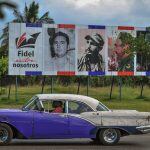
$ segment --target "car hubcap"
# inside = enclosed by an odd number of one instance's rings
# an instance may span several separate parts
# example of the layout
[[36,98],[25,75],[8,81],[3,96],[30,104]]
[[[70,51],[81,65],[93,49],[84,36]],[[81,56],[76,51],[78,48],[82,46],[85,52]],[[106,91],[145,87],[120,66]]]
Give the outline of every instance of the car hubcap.
[[117,133],[115,129],[106,129],[104,132],[104,140],[109,143],[111,143],[115,142],[115,141],[117,138]]
[[8,133],[6,129],[0,129],[0,142],[5,142],[8,138]]

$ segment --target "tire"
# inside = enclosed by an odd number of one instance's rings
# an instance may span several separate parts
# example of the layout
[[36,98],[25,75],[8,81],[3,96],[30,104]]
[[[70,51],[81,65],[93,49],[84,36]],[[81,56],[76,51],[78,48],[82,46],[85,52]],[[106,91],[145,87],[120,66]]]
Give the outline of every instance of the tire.
[[104,129],[100,130],[99,135],[100,143],[104,145],[114,145],[118,143],[120,139],[121,134],[119,130],[118,129],[108,128],[106,129]]
[[6,124],[2,124],[4,123],[0,124],[0,145],[8,145],[11,141],[13,137],[13,132],[11,128],[11,127]]

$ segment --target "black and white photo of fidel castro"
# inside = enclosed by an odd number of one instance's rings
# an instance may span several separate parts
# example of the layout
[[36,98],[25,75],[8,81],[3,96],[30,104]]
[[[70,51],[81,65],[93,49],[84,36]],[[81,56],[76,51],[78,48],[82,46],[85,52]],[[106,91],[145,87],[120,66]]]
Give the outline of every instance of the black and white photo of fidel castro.
[[[48,32],[49,36],[50,52],[51,64],[50,62],[51,70],[58,71],[74,71],[75,69],[75,53],[74,55],[75,48],[74,43],[72,45],[74,46],[71,46],[71,33],[73,36],[74,32],[75,31],[56,29],[50,29],[49,27]],[[72,41],[74,42],[76,41]]]
[[101,71],[105,70],[103,68],[103,58],[101,54],[100,55],[100,51],[102,51],[104,45],[104,41],[101,35],[97,33],[93,35],[86,35],[85,37],[86,43],[86,47],[85,51],[83,55],[79,60],[78,58],[78,71]]

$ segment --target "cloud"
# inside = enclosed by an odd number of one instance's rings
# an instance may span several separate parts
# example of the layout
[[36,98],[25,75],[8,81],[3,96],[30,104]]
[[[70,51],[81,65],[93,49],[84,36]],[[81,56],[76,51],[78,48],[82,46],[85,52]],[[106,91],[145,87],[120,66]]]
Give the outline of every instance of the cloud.
[[[66,24],[89,25],[89,24],[102,25],[116,26],[121,25],[132,26],[143,27],[150,26],[150,16],[149,18],[150,10],[149,8],[150,4],[150,0],[35,0],[36,3],[39,3],[39,16],[43,15],[46,11],[50,11],[50,17],[54,19],[55,23]],[[14,19],[13,11],[8,9],[4,9],[5,13],[6,11],[6,16],[5,20],[0,20],[0,36],[2,32],[1,30],[3,29],[7,22],[9,22]],[[23,13],[25,4],[25,2],[28,6],[33,0],[6,0],[8,1],[15,2],[18,6],[19,11]]]
[[[149,17],[150,11],[149,7],[150,5],[150,1],[148,0],[37,0],[35,1],[39,3],[40,9],[40,16],[47,11],[51,12],[50,13],[50,16],[54,19],[56,23],[64,23],[81,24],[88,25],[86,24],[90,24],[113,25],[121,25],[142,26],[148,26],[150,21]],[[23,12],[25,3],[25,1],[28,6],[33,0],[24,0],[23,4],[22,1],[18,0],[11,0],[17,3],[21,12]]]
[[85,24],[92,24],[121,25],[129,25],[140,26],[144,26],[148,25],[149,19],[148,14],[149,16],[149,7],[150,1],[148,0],[96,0],[58,0],[52,1],[54,0],[51,0],[47,1],[42,1],[41,6],[41,8],[43,4],[45,10],[50,10],[50,13],[56,22],[57,23],[64,23]]

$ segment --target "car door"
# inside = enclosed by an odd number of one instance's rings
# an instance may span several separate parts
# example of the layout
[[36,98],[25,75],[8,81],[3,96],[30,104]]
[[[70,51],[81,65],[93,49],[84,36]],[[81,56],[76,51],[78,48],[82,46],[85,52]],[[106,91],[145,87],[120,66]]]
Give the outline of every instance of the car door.
[[93,137],[91,135],[91,130],[95,128],[95,126],[88,121],[81,117],[80,114],[83,112],[88,112],[93,111],[87,104],[75,101],[68,101],[68,111],[69,125],[70,136],[76,138],[89,138]]
[[[53,113],[49,111],[51,110],[46,111],[48,110],[42,112],[36,111],[34,113],[34,138],[66,138],[68,136],[69,132],[69,120],[67,114],[65,112],[61,113]],[[50,105],[49,103],[48,105]]]

